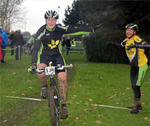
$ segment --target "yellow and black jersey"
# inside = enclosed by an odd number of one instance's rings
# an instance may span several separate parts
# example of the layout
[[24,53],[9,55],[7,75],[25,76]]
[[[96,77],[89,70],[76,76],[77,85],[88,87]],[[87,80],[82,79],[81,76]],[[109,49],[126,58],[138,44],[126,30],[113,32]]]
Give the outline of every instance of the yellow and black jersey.
[[125,50],[128,57],[130,61],[132,67],[137,67],[147,64],[148,60],[148,59],[145,54],[145,52],[144,54],[145,50],[140,48],[132,48],[128,50],[127,51],[128,46],[132,46],[140,44],[141,45],[146,44],[146,42],[138,36],[136,35],[133,36],[133,37],[129,39],[130,38],[123,39],[125,40],[121,43],[122,47],[125,47]]

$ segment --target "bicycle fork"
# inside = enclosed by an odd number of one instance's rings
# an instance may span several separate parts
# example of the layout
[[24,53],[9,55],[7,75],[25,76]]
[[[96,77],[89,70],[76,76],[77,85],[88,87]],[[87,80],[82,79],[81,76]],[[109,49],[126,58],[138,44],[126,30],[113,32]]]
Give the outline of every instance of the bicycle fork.
[[57,108],[59,108],[59,101],[60,103],[59,93],[56,83],[53,76],[50,76],[50,87],[53,87],[54,91],[54,101]]

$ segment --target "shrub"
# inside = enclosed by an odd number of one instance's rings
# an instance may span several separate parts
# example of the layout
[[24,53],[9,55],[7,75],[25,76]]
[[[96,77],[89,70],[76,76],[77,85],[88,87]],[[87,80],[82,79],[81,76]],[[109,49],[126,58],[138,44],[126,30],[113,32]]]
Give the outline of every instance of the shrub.
[[95,62],[110,63],[128,63],[128,60],[124,50],[124,48],[120,49],[115,49],[115,48],[111,46],[109,48],[107,45],[108,42],[115,42],[119,43],[122,42],[125,37],[124,32],[117,30],[102,29],[104,30],[100,32],[93,33],[88,37],[83,40],[85,47],[87,59],[89,61]]

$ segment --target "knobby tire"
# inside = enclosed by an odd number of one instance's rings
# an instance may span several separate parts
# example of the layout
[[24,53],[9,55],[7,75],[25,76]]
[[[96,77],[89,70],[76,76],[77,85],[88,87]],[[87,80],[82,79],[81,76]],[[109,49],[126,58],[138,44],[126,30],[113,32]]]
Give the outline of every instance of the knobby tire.
[[49,98],[48,102],[50,102],[48,104],[50,108],[50,112],[51,126],[59,126],[59,121],[58,112],[56,112],[56,109],[58,111],[58,108],[56,104],[55,103],[54,97],[55,95],[55,89],[52,85],[49,90]]

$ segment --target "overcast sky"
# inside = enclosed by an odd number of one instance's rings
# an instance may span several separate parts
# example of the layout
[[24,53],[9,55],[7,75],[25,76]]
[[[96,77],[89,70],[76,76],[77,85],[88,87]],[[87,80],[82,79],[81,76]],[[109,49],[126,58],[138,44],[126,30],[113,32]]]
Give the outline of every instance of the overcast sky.
[[[28,31],[32,34],[36,33],[39,28],[44,24],[45,24],[45,22],[44,15],[47,10],[54,10],[58,12],[59,13],[59,17],[60,17],[58,21],[59,21],[59,23],[63,24],[61,20],[65,18],[64,13],[65,13],[65,9],[66,9],[68,5],[71,6],[74,0],[25,0],[22,5],[21,8],[26,11],[25,16],[23,22],[15,24],[14,26],[13,24],[12,30],[22,29],[21,30],[22,32],[27,31]],[[57,7],[61,6],[60,7],[60,8]]]

